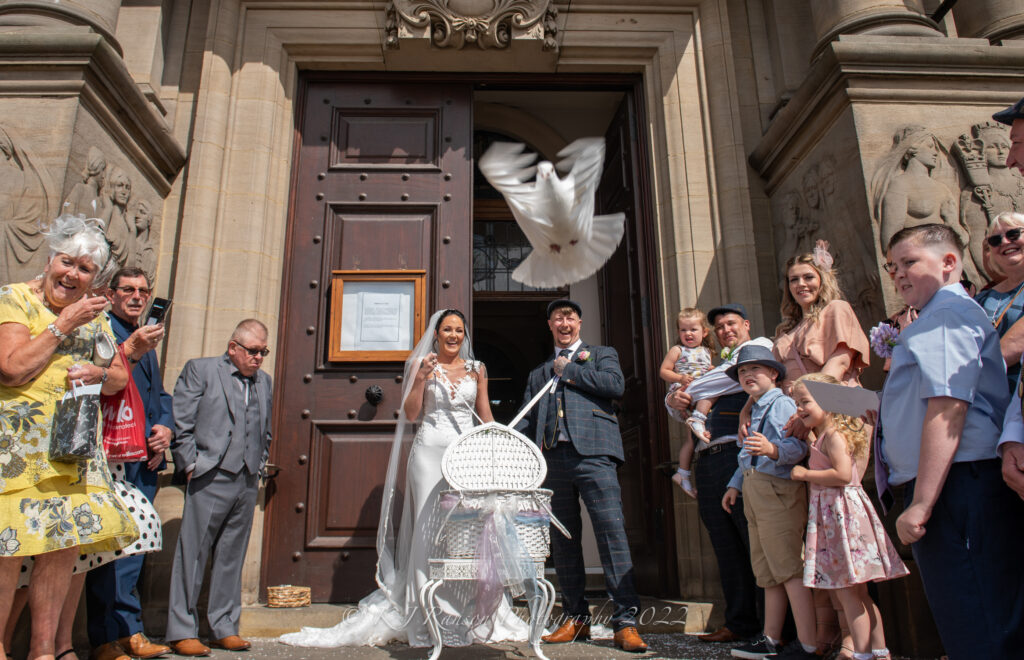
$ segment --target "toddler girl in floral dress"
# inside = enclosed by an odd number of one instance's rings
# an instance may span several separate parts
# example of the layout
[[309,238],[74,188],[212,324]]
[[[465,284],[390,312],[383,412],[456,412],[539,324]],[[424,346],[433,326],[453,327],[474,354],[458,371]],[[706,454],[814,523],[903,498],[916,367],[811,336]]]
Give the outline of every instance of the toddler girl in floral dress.
[[824,411],[815,401],[804,384],[808,381],[839,384],[838,380],[824,373],[802,375],[794,384],[791,393],[797,405],[797,414],[808,428],[813,430],[815,439],[809,446],[809,467],[797,466],[792,469],[791,479],[809,482],[808,519],[805,546],[804,586],[820,589],[834,589],[844,611],[853,640],[855,660],[890,657],[886,646],[880,613],[867,592],[867,582],[894,579],[908,574],[860,482],[868,461],[869,440],[861,422],[844,415]]

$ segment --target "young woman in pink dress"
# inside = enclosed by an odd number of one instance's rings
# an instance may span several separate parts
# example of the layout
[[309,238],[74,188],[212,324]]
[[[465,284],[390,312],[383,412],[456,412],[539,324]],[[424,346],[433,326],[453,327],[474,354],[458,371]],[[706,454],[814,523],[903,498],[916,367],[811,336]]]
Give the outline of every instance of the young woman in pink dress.
[[822,372],[802,376],[795,381],[791,391],[797,406],[797,414],[815,437],[810,444],[809,467],[795,466],[790,478],[810,483],[808,520],[805,544],[804,585],[817,589],[833,590],[842,606],[852,637],[855,660],[889,657],[879,611],[867,592],[867,582],[894,579],[908,574],[860,482],[868,462],[869,440],[863,423],[847,416],[825,411],[815,401],[804,384],[808,381],[839,384],[838,379]]

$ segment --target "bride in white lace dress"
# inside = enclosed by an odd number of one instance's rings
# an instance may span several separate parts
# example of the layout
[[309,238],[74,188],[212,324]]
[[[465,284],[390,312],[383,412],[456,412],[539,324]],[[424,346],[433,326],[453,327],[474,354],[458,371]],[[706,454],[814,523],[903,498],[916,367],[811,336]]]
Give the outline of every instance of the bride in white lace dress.
[[[377,545],[378,549],[377,582],[380,588],[363,599],[352,614],[332,628],[304,628],[299,632],[282,635],[280,642],[297,646],[322,647],[380,645],[399,640],[417,648],[434,645],[418,600],[419,589],[428,579],[428,559],[433,554],[441,517],[438,504],[440,492],[448,487],[441,472],[441,459],[446,447],[474,425],[474,414],[485,423],[493,420],[487,395],[487,376],[483,364],[474,360],[466,330],[465,317],[457,310],[441,310],[432,315],[425,334],[406,362],[402,408],[385,483]],[[445,584],[437,595],[443,611],[438,614],[445,646],[460,646],[474,643],[527,639],[529,625],[514,613],[506,595],[494,613],[483,617],[474,612],[475,583],[468,581]],[[400,509],[394,504],[398,471],[411,426],[406,420],[418,420],[408,455],[403,504]]]

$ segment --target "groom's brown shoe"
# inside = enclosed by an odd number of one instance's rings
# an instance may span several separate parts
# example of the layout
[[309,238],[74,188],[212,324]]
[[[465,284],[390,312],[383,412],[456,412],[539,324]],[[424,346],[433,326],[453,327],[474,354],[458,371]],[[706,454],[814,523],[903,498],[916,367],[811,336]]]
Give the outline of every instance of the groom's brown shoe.
[[626,627],[614,633],[614,644],[625,651],[630,652],[643,653],[649,648],[639,635],[635,627]]
[[542,636],[542,640],[546,643],[567,643],[582,640],[588,640],[590,635],[590,626],[574,619],[570,619],[559,627],[556,631],[550,634]]

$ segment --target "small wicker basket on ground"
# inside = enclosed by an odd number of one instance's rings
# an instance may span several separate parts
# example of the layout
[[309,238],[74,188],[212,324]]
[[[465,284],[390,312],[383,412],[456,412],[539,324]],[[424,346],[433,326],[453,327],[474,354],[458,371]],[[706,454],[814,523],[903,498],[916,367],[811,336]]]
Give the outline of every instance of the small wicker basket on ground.
[[273,608],[304,607],[310,606],[311,602],[311,588],[304,586],[280,585],[268,587],[267,600],[267,606]]

